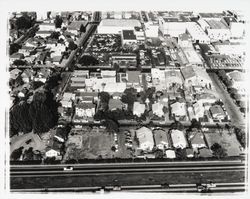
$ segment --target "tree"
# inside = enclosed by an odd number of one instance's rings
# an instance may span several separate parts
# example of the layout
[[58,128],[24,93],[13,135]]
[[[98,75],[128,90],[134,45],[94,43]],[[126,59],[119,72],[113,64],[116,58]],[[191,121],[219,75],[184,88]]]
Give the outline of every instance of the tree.
[[57,15],[54,21],[56,29],[57,28],[61,28],[62,22],[63,22],[62,18],[58,15]]
[[30,18],[31,17],[26,16],[28,15],[24,15],[20,17],[16,20],[16,24],[17,30],[22,29],[28,29],[32,26],[32,22]]
[[60,33],[61,32],[57,32],[55,31],[51,33],[50,38],[55,39],[59,39]]
[[22,154],[23,150],[24,147],[19,147],[21,148],[16,149],[11,153],[10,160],[15,160],[13,161],[18,160],[19,160]]
[[70,41],[68,47],[69,50],[73,50],[77,49],[77,45],[72,41]]
[[164,154],[162,150],[158,149],[155,151],[155,158],[158,159],[162,159],[164,156]]
[[191,122],[191,127],[190,125],[191,130],[193,128],[201,129],[202,125],[201,127],[201,122],[196,120],[197,119],[192,119]]
[[22,66],[27,65],[27,62],[25,60],[21,60],[20,59],[16,60],[12,63],[17,66]]
[[21,45],[14,43],[12,44],[10,44],[9,53],[11,55],[14,53],[18,52],[19,49],[21,49]]
[[83,66],[88,66],[92,65],[94,66],[99,64],[99,61],[94,57],[90,55],[84,55],[80,58],[79,63],[80,64]]
[[10,111],[10,118],[9,116],[10,122],[10,137],[11,137],[19,132],[23,132],[26,133],[31,132],[32,128],[31,118],[29,112],[30,105],[26,102],[21,102],[21,103],[14,105]]
[[31,86],[33,90],[35,90],[40,87],[44,85],[44,83],[40,81],[32,81]]
[[82,24],[80,27],[80,31],[81,33],[85,33],[86,31],[86,27]]
[[109,119],[108,119],[103,122],[105,123],[103,123],[107,130],[114,132],[118,132],[119,130],[119,126],[117,121]]
[[170,127],[172,129],[177,129],[181,131],[185,128],[184,127],[182,123],[176,120],[176,121],[171,124]]
[[124,95],[122,95],[121,100],[122,102],[128,104],[128,108],[130,111],[133,107],[133,105],[136,99],[134,95],[132,93],[128,93]]
[[102,92],[99,94],[101,102],[106,103],[108,104],[109,102],[110,96],[108,92]]
[[213,155],[218,158],[222,158],[227,156],[226,150],[223,148],[222,147],[220,144],[216,143],[214,143],[211,147],[212,152],[213,150]]
[[175,153],[176,151],[176,158],[182,160],[183,160],[187,158],[186,151],[187,150],[179,148],[177,149],[176,149]]
[[246,132],[241,129],[237,127],[235,127],[234,130],[234,132],[238,141],[239,141],[243,148],[247,147],[246,146]]

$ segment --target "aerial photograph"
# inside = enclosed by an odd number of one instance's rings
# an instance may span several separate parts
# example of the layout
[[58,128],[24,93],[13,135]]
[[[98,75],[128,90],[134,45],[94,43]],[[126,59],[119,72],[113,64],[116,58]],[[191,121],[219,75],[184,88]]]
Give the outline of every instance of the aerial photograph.
[[248,114],[247,91],[245,63],[246,57],[246,19],[243,12],[225,9],[220,12],[208,12],[165,10],[118,11],[110,9],[105,11],[72,10],[68,11],[14,11],[9,13],[7,30],[8,74],[8,94],[10,99],[7,114],[6,126],[8,139],[7,148],[10,193],[33,193],[78,192],[95,194],[106,193],[140,193],[189,194],[205,195],[210,194],[239,194],[247,192],[247,124],[246,119]]

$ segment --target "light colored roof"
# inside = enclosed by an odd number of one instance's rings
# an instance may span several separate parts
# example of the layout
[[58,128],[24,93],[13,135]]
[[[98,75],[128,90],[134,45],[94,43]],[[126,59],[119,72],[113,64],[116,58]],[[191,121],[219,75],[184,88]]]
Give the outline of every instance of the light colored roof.
[[141,129],[136,130],[136,135],[139,140],[140,144],[141,143],[149,142],[154,143],[152,131],[148,128],[144,127],[139,128]]
[[163,109],[163,105],[162,104],[158,102],[159,103],[154,103],[152,106],[152,110],[154,115],[155,114],[159,116],[160,117],[164,115]]
[[187,142],[186,140],[183,132],[178,130],[171,130],[171,136],[173,144],[174,145],[178,145],[183,147],[180,148],[185,148],[187,146]]
[[176,158],[176,155],[174,150],[166,150],[166,154],[167,158],[172,158],[170,159]]
[[100,24],[99,26],[111,26],[126,27],[133,27],[137,26],[139,27],[141,26],[141,22],[140,24],[139,20],[131,19],[103,19]]
[[175,102],[175,103],[171,105],[172,113],[177,115],[180,116],[185,116],[186,114],[185,103]]
[[144,113],[145,109],[146,105],[145,107],[145,104],[142,104],[138,102],[134,102],[133,109],[133,114],[136,115],[140,115]]

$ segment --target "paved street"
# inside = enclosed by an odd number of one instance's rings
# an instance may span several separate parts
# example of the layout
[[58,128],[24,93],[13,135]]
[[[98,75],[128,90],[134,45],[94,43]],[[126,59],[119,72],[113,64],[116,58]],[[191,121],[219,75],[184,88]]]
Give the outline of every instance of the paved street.
[[229,114],[233,125],[241,126],[245,126],[244,121],[245,120],[242,114],[237,106],[234,102],[233,100],[227,91],[224,89],[222,84],[218,78],[218,76],[214,73],[209,73],[210,76],[218,93],[220,98],[223,102],[228,113]]

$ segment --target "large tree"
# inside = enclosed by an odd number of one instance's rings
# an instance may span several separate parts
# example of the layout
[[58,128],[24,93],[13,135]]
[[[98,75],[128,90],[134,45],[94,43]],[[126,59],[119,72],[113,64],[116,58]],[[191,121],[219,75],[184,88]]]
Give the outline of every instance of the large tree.
[[24,15],[20,17],[16,20],[16,27],[18,30],[21,29],[28,29],[32,26],[32,22],[30,18],[31,17],[26,16],[28,15]]
[[218,143],[214,143],[211,147],[212,152],[213,150],[213,155],[218,158],[222,158],[227,156],[226,150],[219,144]]
[[57,28],[61,28],[62,22],[63,22],[62,18],[58,15],[57,15],[54,21],[56,29]]

